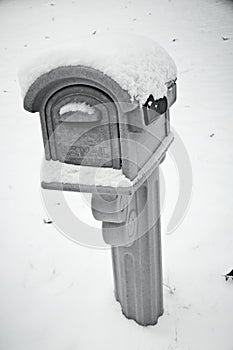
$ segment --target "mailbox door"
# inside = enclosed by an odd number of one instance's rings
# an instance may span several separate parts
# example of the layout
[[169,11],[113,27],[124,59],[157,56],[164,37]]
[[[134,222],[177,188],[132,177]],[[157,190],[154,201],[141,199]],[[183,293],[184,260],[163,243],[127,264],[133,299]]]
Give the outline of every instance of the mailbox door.
[[75,85],[61,90],[51,97],[46,106],[46,119],[49,138],[50,153],[52,159],[71,164],[81,165],[112,167],[118,169],[120,168],[120,153],[119,130],[117,115],[117,111],[113,103],[106,94],[92,87],[81,85]]

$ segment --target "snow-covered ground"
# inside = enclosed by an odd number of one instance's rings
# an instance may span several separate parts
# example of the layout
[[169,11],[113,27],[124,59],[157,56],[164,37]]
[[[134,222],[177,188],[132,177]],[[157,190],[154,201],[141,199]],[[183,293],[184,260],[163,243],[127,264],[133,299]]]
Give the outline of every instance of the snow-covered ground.
[[[232,1],[186,0],[103,1],[1,0],[0,5],[0,53],[1,57],[0,76],[1,183],[2,187],[0,198],[1,214],[0,255],[0,349],[7,350],[51,349],[62,350],[88,349],[199,350],[233,350],[232,324],[233,320],[233,282],[225,282],[222,275],[233,268],[233,214],[233,120],[232,116],[233,102],[233,5]],[[45,224],[43,218],[47,217],[41,201],[40,184],[40,167],[42,156],[42,140],[38,116],[31,115],[23,110],[17,79],[18,68],[31,56],[60,43],[75,40],[76,36],[118,30],[145,35],[157,41],[170,53],[178,67],[178,100],[171,110],[171,121],[186,146],[192,164],[193,176],[193,194],[189,210],[182,224],[172,235],[166,235],[166,227],[177,197],[177,173],[168,156],[162,167],[166,183],[166,205],[163,215],[163,248],[164,280],[172,289],[164,287],[165,313],[156,326],[144,328],[122,316],[119,304],[114,301],[112,270],[109,250],[90,249],[74,243],[58,233],[53,225]],[[66,197],[75,207],[83,221],[96,225],[87,206],[77,193]]]

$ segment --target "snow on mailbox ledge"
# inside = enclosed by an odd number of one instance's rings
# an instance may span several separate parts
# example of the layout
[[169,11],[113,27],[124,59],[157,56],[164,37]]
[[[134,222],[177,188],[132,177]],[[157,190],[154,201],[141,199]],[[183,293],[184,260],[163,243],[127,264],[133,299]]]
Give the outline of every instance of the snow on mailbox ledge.
[[126,176],[122,174],[122,169],[117,169],[100,167],[82,166],[63,163],[56,161],[51,160],[47,161],[46,160],[42,163],[41,180],[46,183],[55,183],[76,185],[77,184],[84,186],[105,186],[117,188],[118,187],[131,187],[132,183]]
[[117,33],[97,34],[91,36],[78,38],[74,43],[64,46],[52,49],[31,60],[19,71],[19,79],[23,96],[24,98],[28,90],[35,80],[44,74],[58,67],[82,65],[96,69],[115,80],[122,88],[128,92],[132,100],[137,100],[141,105],[144,104],[150,94],[153,94],[155,99],[161,98],[166,95],[167,90],[166,83],[176,79],[177,73],[175,64],[167,52],[155,42],[151,39],[141,36],[122,33]]

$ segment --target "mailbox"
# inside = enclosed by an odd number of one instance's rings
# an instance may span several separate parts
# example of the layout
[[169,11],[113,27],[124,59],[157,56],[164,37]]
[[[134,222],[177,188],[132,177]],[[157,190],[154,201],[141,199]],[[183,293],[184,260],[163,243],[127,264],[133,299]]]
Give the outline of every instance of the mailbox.
[[[44,135],[45,142],[49,144],[48,159],[58,160],[64,162],[79,165],[99,166],[103,165],[109,167],[120,168],[119,141],[117,138],[117,129],[116,114],[105,107],[105,104],[111,100],[102,92],[92,87],[85,85],[69,86],[55,93],[49,100],[45,108],[44,115],[45,124],[43,129],[47,129],[48,134]],[[98,146],[104,143],[104,147]]]
[[105,242],[111,245],[116,299],[120,302],[124,315],[142,325],[151,325],[157,323],[158,318],[163,312],[160,212],[159,189],[159,167],[173,138],[170,128],[169,109],[176,99],[176,78],[165,81],[165,94],[158,98],[150,92],[143,104],[139,102],[109,74],[88,65],[74,64],[72,65],[59,65],[40,74],[27,88],[24,98],[24,108],[31,112],[39,112],[45,149],[45,157],[49,164],[58,161],[65,166],[71,165],[81,167],[114,169],[122,174],[127,181],[116,186],[106,183],[94,184],[64,181],[47,180],[42,181],[42,188],[77,191],[84,191],[92,193],[92,211],[95,218],[103,222],[103,235]]

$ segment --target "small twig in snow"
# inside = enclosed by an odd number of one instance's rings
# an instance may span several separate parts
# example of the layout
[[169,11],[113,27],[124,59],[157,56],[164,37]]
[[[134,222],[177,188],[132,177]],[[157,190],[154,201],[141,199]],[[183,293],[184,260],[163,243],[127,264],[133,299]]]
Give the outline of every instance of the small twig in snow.
[[182,74],[187,73],[191,71],[191,69],[185,69],[187,70],[180,71],[179,74]]
[[225,278],[225,281],[229,281],[227,280],[229,279],[233,280],[233,268],[230,272],[222,276],[226,277]]
[[32,270],[37,270],[35,266],[31,263],[29,265]]
[[170,294],[174,294],[174,293],[176,289],[173,287],[172,287],[169,285],[165,283],[162,284],[167,288],[168,288],[168,289],[170,293]]
[[177,330],[177,326],[175,326],[175,340],[176,344],[178,340]]
[[180,306],[184,309],[189,309],[191,305],[192,304],[187,304],[189,305],[186,305]]
[[52,220],[48,218],[49,219],[43,219],[43,222],[46,224],[51,224],[54,222]]

